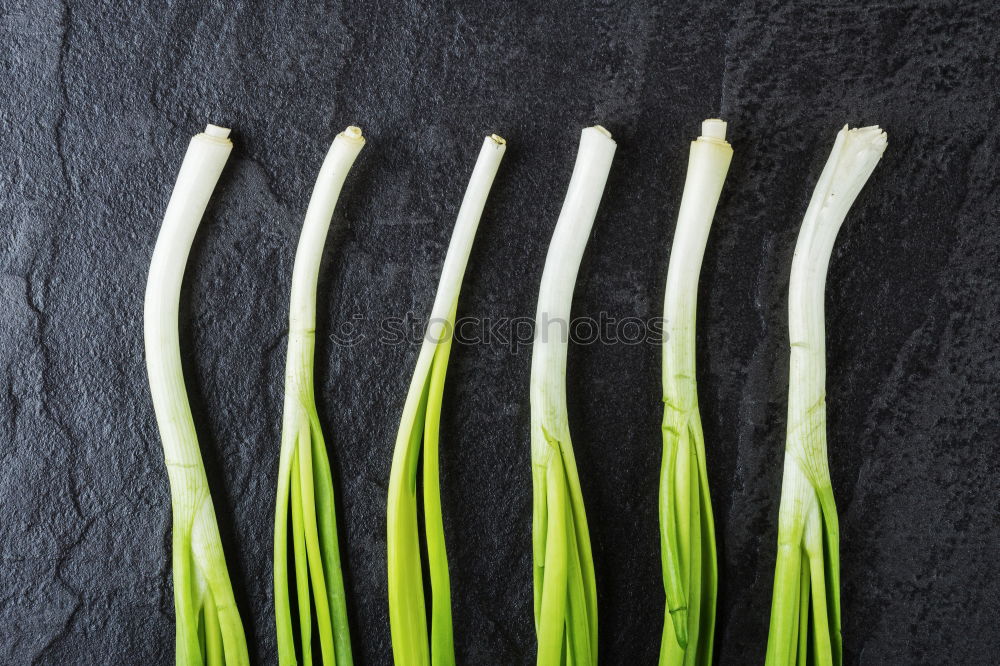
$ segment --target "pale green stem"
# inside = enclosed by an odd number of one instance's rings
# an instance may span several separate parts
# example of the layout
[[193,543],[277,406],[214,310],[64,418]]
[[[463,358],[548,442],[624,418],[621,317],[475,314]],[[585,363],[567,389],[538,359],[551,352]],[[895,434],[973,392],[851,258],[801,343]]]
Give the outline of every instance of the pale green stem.
[[554,456],[545,469],[546,483],[547,531],[545,538],[546,546],[542,568],[544,573],[541,596],[537,659],[538,664],[560,664],[565,658],[563,647],[568,640],[564,627],[566,620],[568,565],[568,536],[566,490],[561,456]]
[[212,596],[207,594],[203,611],[204,622],[205,650],[207,666],[221,666],[225,663],[224,656],[222,638],[217,612]]
[[[299,614],[299,630],[302,661],[305,666],[310,666],[312,662],[312,637],[311,604],[308,564],[305,542],[305,531],[303,523],[302,498],[300,476],[293,471],[291,478],[291,512],[293,531],[292,541],[293,545],[296,585],[297,602]],[[298,468],[299,450],[303,443],[299,439],[299,446],[292,456],[293,470]]]
[[[431,370],[424,428],[423,492],[426,542],[432,602],[431,617],[431,662],[443,666],[451,666],[455,664],[449,576],[440,492],[439,443],[440,419],[445,378],[452,340],[450,336],[437,347]],[[455,321],[456,312],[454,308],[448,317],[451,322]]]

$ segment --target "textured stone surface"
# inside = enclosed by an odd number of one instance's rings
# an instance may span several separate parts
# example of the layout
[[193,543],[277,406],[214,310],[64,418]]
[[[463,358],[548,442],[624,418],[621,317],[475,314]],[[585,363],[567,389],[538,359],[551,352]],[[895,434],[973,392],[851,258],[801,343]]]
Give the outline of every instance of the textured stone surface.
[[[701,287],[699,376],[722,569],[716,652],[722,665],[761,662],[765,646],[774,556],[787,372],[786,289],[795,233],[837,128],[878,122],[889,131],[890,148],[845,224],[832,261],[828,291],[829,403],[832,474],[841,516],[845,650],[849,664],[990,664],[1000,650],[1000,465],[997,461],[1000,324],[997,66],[999,13],[993,2],[886,2],[863,9],[835,2],[692,2],[482,3],[162,3],[1,0],[0,13],[0,415],[0,661],[12,664],[170,664],[173,653],[168,488],[143,368],[140,305],[157,228],[188,139],[208,122],[233,126],[236,149],[194,245],[182,304],[182,338],[188,383],[239,603],[257,664],[274,662],[270,552],[288,289],[295,245],[316,170],[333,135],[350,122],[363,126],[370,141],[344,191],[320,286],[320,327],[327,332],[359,313],[369,334],[379,316],[428,312],[457,208],[482,137],[496,130],[510,143],[473,251],[460,314],[495,317],[532,316],[541,268],[583,126],[600,121],[614,133],[620,148],[577,286],[577,313],[657,316],[688,147],[704,116],[728,118],[735,157],[706,256]],[[451,562],[458,658],[463,663],[527,663],[533,659],[527,382],[531,354],[495,344],[455,348],[449,372],[443,428],[443,501]],[[569,372],[572,426],[595,546],[603,663],[654,663],[662,615],[655,505],[659,454],[658,349],[618,345],[572,348]],[[390,661],[386,598],[384,501],[393,439],[417,347],[378,345],[372,335],[353,347],[318,346],[318,394],[339,488],[355,648],[363,664]]]

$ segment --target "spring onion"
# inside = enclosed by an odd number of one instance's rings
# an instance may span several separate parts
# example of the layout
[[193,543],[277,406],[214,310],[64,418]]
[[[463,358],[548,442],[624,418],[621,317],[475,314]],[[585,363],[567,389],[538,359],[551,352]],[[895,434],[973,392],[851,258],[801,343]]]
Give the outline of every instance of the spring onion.
[[247,645],[226,564],[212,499],[186,392],[180,356],[178,310],[184,270],[196,231],[232,148],[228,129],[211,125],[191,140],[165,213],[151,261],[144,304],[144,333],[148,379],[170,484],[172,504],[172,561],[176,632],[176,663],[185,665],[243,665],[249,663]]
[[667,606],[659,661],[660,665],[711,664],[717,587],[717,567],[713,516],[707,478],[704,440],[699,410],[695,372],[695,337],[697,292],[700,270],[710,228],[732,156],[732,147],[725,141],[726,123],[715,118],[703,122],[701,136],[691,144],[687,175],[671,251],[665,292],[662,385],[664,409],[662,425],[663,453],[661,466],[659,507],[662,569]]
[[360,128],[349,127],[335,138],[322,164],[305,217],[294,264],[291,289],[288,346],[285,377],[285,393],[275,515],[273,579],[279,663],[285,666],[296,664],[296,649],[289,588],[288,546],[289,542],[288,521],[291,513],[294,574],[298,615],[299,650],[304,664],[312,664],[312,626],[315,619],[323,664],[342,666],[353,664],[336,522],[333,481],[326,446],[316,409],[313,373],[314,367],[317,285],[322,254],[335,207],[346,176],[365,143]]
[[829,469],[826,436],[824,294],[827,271],[836,235],[857,195],[873,171],[887,145],[886,134],[876,126],[850,130],[845,126],[839,133],[802,222],[793,257],[789,289],[790,368],[786,442],[778,528],[778,545],[766,663],[770,666],[842,663],[839,574],[839,529]]
[[616,146],[609,133],[600,125],[582,130],[580,146],[568,190],[549,248],[539,290],[530,384],[533,502],[534,618],[538,645],[537,663],[541,666],[597,664],[597,605],[595,575],[587,519],[569,431],[566,390],[566,367],[572,298],[579,267],[609,173]]
[[[410,666],[446,666],[455,664],[448,569],[440,494],[439,463],[439,427],[443,391],[461,285],[476,232],[490,189],[505,150],[505,140],[493,134],[485,139],[460,209],[445,260],[431,315],[404,406],[394,452],[388,491],[387,517],[388,582],[390,623],[395,663]],[[423,501],[425,536],[431,592],[431,631],[428,637],[417,507],[417,479],[423,451]]]

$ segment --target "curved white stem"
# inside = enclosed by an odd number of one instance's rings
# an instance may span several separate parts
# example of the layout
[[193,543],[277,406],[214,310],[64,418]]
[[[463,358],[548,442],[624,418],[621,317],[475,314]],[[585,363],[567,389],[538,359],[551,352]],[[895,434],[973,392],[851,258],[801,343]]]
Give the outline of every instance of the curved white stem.
[[316,319],[316,290],[321,260],[332,217],[344,183],[352,165],[366,143],[360,128],[351,126],[335,138],[320,169],[306,213],[295,257],[290,302],[290,331],[314,330]]
[[[179,298],[184,271],[193,240],[209,200],[232,148],[227,129],[209,125],[204,133],[196,135],[191,141],[178,175],[164,218],[151,261],[144,306],[144,330],[147,364],[151,391],[168,465],[194,463],[201,466],[201,457],[196,441],[188,437],[194,433],[181,368],[178,323]],[[188,494],[189,488],[181,488],[181,495],[172,497],[174,502],[189,504],[195,500]]]
[[602,126],[583,129],[579,149],[565,200],[549,246],[541,280],[536,315],[536,326],[532,353],[530,402],[532,407],[533,455],[537,462],[543,462],[550,453],[544,438],[534,437],[544,428],[553,436],[568,435],[566,396],[566,367],[572,300],[579,268],[604,190],[617,144]]
[[472,247],[485,204],[506,148],[506,141],[495,134],[485,138],[472,175],[457,216],[457,220],[448,248],[431,314],[431,319],[440,321],[446,319],[457,301]]
[[[793,256],[789,289],[789,334],[791,346],[791,367],[788,411],[790,435],[811,407],[821,402],[825,394],[825,348],[824,295],[827,270],[837,234],[851,206],[876,166],[887,145],[886,134],[876,126],[850,130],[845,126],[838,134],[832,151],[815,189],[801,227]],[[826,466],[826,451],[816,451],[816,462]]]
[[[726,123],[716,118],[704,121],[702,135],[691,144],[688,170],[670,254],[664,300],[663,381],[664,394],[676,394],[679,398],[690,397],[697,399],[693,389],[695,373],[695,329],[697,302],[697,290],[701,267],[709,233],[732,156],[732,147],[725,141]],[[675,386],[678,377],[691,379],[691,386],[682,388]]]

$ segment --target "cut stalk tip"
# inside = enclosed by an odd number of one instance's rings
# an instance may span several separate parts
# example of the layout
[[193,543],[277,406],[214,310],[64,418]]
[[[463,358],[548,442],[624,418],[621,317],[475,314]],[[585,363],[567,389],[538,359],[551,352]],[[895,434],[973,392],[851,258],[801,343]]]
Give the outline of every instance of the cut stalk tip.
[[603,134],[608,138],[611,139],[613,138],[611,132],[604,127],[600,125],[595,125],[591,128],[598,131]]
[[714,139],[725,141],[727,129],[727,122],[718,118],[712,118],[703,121],[702,126],[701,136],[705,138]]
[[363,133],[361,128],[357,126],[349,126],[341,133],[345,138],[357,141],[363,141],[364,139]]
[[205,129],[204,134],[221,139],[227,139],[231,132],[230,128],[218,126],[212,124],[208,124]]
[[881,146],[883,150],[887,143],[887,133],[877,125],[858,128],[848,129],[847,132],[852,138],[868,143],[876,147]]

